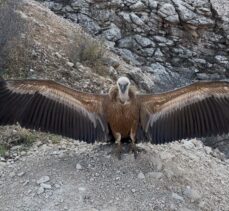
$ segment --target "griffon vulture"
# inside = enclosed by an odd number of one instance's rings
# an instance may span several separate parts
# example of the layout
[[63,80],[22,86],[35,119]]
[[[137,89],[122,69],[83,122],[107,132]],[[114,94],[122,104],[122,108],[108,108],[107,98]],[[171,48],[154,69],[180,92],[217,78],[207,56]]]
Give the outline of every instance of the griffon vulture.
[[159,94],[138,94],[130,85],[130,80],[126,77],[122,77],[117,80],[117,84],[110,89],[109,93],[104,95],[81,92],[64,86],[53,81],[39,80],[9,80],[0,82],[0,124],[3,125],[19,123],[23,127],[57,134],[91,143],[97,141],[108,141],[112,136],[117,144],[117,152],[120,157],[121,151],[121,140],[125,138],[131,138],[131,149],[136,156],[136,141],[149,141],[154,144],[160,144],[186,138],[202,137],[207,136],[218,135],[229,132],[229,83],[221,81],[211,82],[200,82],[181,88],[171,91]]

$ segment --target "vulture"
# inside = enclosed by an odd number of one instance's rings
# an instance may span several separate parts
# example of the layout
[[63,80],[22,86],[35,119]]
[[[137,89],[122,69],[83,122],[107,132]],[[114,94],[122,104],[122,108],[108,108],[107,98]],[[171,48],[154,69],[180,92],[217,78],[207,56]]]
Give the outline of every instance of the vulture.
[[130,150],[137,156],[136,142],[143,141],[147,141],[153,144],[161,144],[182,139],[220,135],[229,132],[229,82],[223,81],[210,81],[198,82],[175,90],[157,94],[148,94],[138,93],[134,87],[130,85],[130,80],[126,77],[120,77],[107,94],[96,94],[83,92],[72,89],[50,80],[4,80],[0,81],[0,125],[8,125],[18,123],[23,127],[61,135],[89,143],[93,143],[96,141],[104,141],[115,140],[117,154],[119,158],[122,150],[122,140],[126,139],[130,139]]

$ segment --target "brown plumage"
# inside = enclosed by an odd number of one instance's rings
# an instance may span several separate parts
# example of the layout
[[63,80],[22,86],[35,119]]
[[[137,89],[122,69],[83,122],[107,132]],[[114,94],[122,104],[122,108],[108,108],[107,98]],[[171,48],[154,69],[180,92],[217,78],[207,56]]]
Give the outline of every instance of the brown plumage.
[[155,144],[159,144],[186,138],[201,137],[221,134],[229,132],[229,83],[220,81],[216,82],[200,82],[169,92],[158,94],[137,94],[135,90],[131,87],[128,78],[120,77],[115,86],[111,88],[110,92],[104,95],[92,94],[77,91],[59,84],[52,81],[34,80],[0,81],[0,124],[2,125],[19,123],[23,127],[35,129],[42,131],[54,133],[92,143],[96,140],[101,141],[106,141],[114,137],[118,146],[118,152],[121,152],[121,139],[131,137],[133,150],[136,153],[135,141],[149,141]]

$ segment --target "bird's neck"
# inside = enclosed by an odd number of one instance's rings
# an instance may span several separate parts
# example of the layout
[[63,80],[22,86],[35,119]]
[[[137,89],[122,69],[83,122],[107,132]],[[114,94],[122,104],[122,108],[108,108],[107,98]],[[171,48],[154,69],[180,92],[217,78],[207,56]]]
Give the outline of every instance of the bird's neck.
[[121,102],[124,103],[130,100],[128,99],[130,98],[129,95],[129,90],[125,90],[127,91],[124,93],[122,93],[119,89],[119,95],[118,95]]

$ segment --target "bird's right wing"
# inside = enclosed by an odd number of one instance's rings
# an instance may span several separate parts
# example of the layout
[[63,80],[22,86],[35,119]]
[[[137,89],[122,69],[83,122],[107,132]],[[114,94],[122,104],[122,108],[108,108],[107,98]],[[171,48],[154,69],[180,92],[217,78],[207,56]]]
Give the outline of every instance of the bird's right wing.
[[187,138],[204,137],[214,135],[218,135],[229,132],[229,82],[217,81],[219,82],[200,82],[181,88],[172,91],[159,94],[137,95],[138,100],[141,106],[141,126],[148,139],[153,143],[163,143]]
[[23,127],[62,135],[68,137],[94,143],[95,139],[100,141],[107,140],[109,134],[107,123],[104,118],[103,109],[103,103],[107,95],[96,95],[77,91],[52,81],[38,80],[13,80],[9,81],[0,81],[0,125],[14,124],[18,122]]

